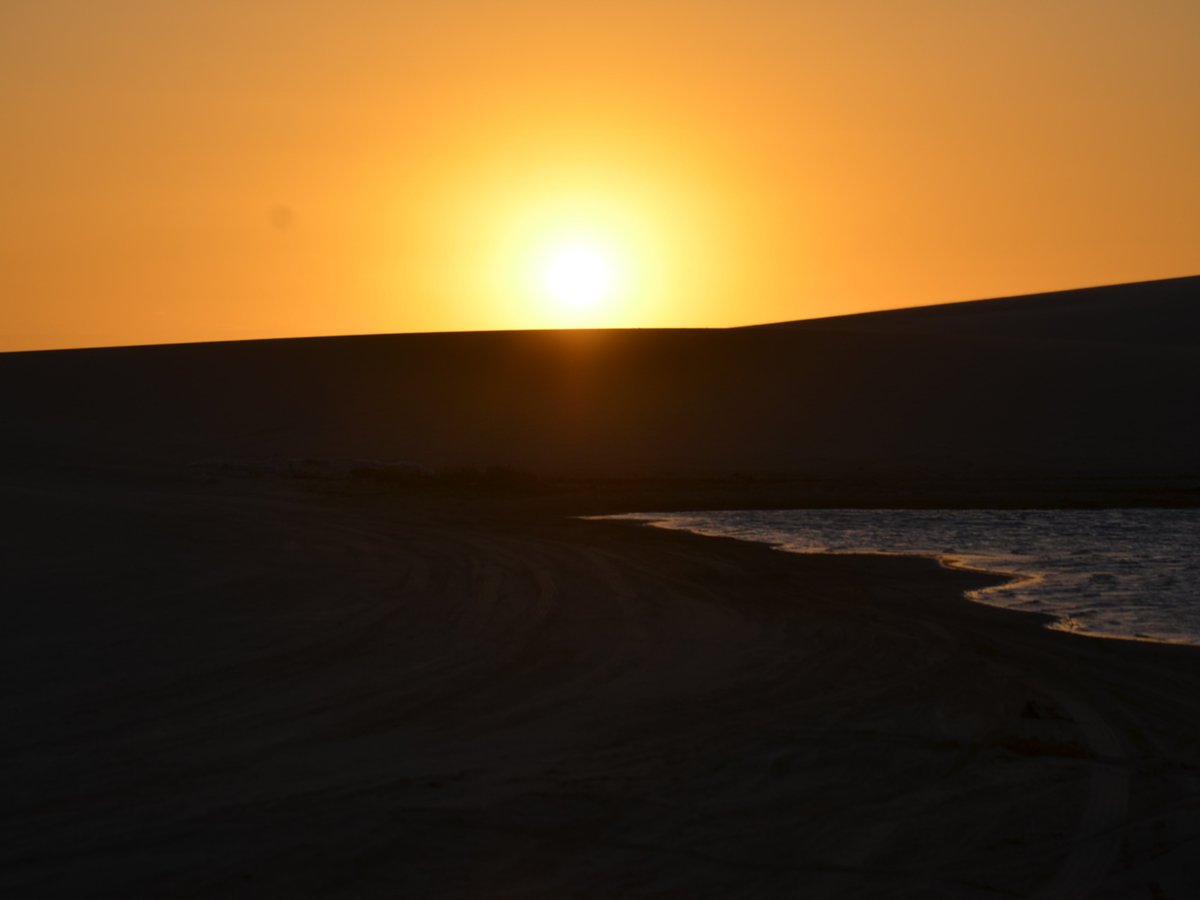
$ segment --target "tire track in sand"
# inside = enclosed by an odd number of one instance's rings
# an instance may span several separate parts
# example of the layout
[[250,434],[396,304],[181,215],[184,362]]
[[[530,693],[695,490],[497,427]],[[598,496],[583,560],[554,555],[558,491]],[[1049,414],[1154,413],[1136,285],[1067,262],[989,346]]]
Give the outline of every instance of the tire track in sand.
[[1033,900],[1084,900],[1100,886],[1119,851],[1122,827],[1125,823],[1130,793],[1130,780],[1127,760],[1129,749],[1125,740],[1106,718],[1093,707],[1070,694],[1054,690],[1048,691],[1075,720],[1095,757],[1092,764],[1088,801],[1077,827],[1067,858],[1054,878],[1033,895]]

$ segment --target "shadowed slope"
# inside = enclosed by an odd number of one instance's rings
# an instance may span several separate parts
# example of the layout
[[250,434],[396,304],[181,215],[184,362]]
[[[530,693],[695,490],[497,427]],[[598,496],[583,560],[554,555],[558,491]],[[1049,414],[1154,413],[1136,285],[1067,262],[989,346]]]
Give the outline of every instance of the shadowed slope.
[[0,355],[0,422],[9,458],[79,457],[116,461],[158,460],[175,462],[316,457],[405,459],[429,465],[511,465],[547,475],[723,475],[1012,476],[1075,475],[1162,478],[1193,474],[1200,424],[1193,411],[1200,381],[1200,348],[1191,345],[1200,278],[1030,299],[991,301],[753,329],[466,333],[329,338]]
[[794,328],[815,331],[833,330],[854,332],[917,333],[964,336],[1003,336],[1023,340],[1036,339],[1200,347],[1200,276],[1187,277],[985,300],[752,326],[758,328]]

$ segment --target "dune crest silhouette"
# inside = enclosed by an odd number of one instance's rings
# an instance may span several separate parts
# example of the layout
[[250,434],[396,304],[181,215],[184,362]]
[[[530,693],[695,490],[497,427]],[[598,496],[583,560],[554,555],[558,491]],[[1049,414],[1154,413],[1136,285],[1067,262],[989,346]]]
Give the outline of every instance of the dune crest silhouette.
[[90,457],[103,460],[186,462],[210,459],[397,459],[428,466],[505,466],[549,476],[833,476],[859,473],[933,478],[966,473],[981,477],[1085,476],[1159,479],[1192,476],[1200,428],[1194,409],[1200,366],[1200,277],[745,328],[447,333],[297,339],[9,354],[0,356],[0,385],[7,456],[18,458]]

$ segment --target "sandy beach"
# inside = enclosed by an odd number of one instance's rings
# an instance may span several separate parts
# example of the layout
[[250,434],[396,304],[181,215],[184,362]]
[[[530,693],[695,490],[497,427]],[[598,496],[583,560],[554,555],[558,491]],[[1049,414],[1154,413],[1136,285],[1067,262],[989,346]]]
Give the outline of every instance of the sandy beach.
[[1200,823],[1200,650],[1092,639],[1047,631],[1037,619],[966,602],[961,593],[987,579],[918,559],[788,555],[759,546],[568,516],[560,500],[524,496],[421,496],[288,479],[68,477],[8,481],[3,488],[5,598],[3,890],[12,896],[297,897],[1185,897],[1200,876],[1194,851]]

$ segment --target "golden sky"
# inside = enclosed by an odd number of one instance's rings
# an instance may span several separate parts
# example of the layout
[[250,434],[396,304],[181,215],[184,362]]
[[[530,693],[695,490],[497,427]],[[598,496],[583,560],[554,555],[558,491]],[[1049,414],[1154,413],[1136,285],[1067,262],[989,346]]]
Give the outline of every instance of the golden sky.
[[[0,350],[343,333],[580,326],[726,326],[1200,272],[1200,3],[1195,0],[860,0],[856,2],[644,0],[591,3],[471,0],[4,0],[0,5]],[[570,278],[601,280],[574,294],[554,287],[564,265]]]

